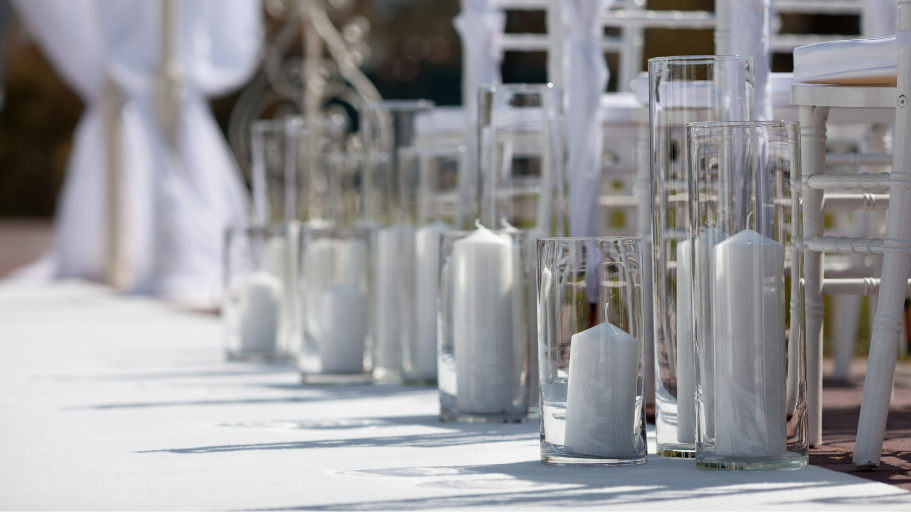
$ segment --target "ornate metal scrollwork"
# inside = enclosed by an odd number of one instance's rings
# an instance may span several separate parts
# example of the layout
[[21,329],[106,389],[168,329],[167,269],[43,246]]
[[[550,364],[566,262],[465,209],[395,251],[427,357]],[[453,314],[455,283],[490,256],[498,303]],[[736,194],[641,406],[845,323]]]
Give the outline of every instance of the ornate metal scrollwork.
[[[350,118],[362,101],[380,101],[381,95],[359,67],[370,58],[370,48],[366,41],[370,34],[371,26],[366,18],[358,14],[353,14],[356,0],[262,0],[266,16],[267,35],[264,42],[262,64],[256,75],[239,96],[232,110],[229,127],[229,141],[236,158],[245,175],[249,175],[250,149],[249,135],[251,123],[258,118],[291,115],[317,116],[326,113],[337,114]],[[333,19],[344,19],[339,29]],[[296,53],[296,44],[300,44],[300,53]]]

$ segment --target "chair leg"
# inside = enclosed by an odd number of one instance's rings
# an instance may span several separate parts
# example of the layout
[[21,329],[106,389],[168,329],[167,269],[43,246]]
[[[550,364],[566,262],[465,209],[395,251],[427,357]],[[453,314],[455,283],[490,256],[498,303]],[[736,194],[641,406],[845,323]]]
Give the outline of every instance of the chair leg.
[[[882,277],[867,366],[854,458],[854,464],[862,469],[879,465],[894,377],[900,335],[902,328],[905,285],[911,263],[911,119],[909,99],[911,95],[911,47],[898,47],[898,104],[896,110],[895,140],[887,226],[883,258]],[[900,0],[899,5],[899,31],[911,31],[911,0]]]
[[[823,272],[823,254],[806,249],[805,254],[805,299],[806,333],[808,428],[809,445],[816,445],[822,443],[822,337],[824,308],[822,294]],[[825,173],[826,122],[829,107],[799,106],[799,118],[801,126],[801,164],[805,176],[820,175]],[[824,235],[824,218],[823,207],[824,191],[805,188],[803,194],[803,239],[809,239]]]

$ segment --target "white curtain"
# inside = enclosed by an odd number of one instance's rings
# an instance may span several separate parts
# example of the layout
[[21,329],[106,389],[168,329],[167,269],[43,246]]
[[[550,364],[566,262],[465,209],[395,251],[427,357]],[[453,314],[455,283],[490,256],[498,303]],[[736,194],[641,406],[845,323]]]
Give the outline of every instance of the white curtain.
[[246,218],[248,198],[238,169],[207,105],[207,97],[225,93],[245,83],[257,67],[263,34],[260,7],[258,0],[177,0],[176,54],[183,72],[176,152],[171,152],[156,112],[155,83],[161,62],[162,4],[155,0],[13,0],[19,14],[57,72],[82,98],[87,106],[74,135],[74,144],[57,207],[54,248],[42,265],[31,269],[32,277],[101,279],[104,275],[107,218],[106,201],[107,144],[102,113],[102,94],[108,79],[114,81],[124,101],[121,112],[123,168],[123,230],[131,292],[155,294],[208,306],[218,299],[223,227]]
[[564,7],[569,25],[569,67],[566,81],[567,109],[565,120],[567,139],[567,175],[569,190],[569,210],[570,230],[571,236],[593,236],[598,234],[598,209],[597,200],[600,190],[602,151],[602,131],[599,116],[600,97],[606,86],[609,74],[600,40],[602,36],[601,14],[614,0],[564,0]]

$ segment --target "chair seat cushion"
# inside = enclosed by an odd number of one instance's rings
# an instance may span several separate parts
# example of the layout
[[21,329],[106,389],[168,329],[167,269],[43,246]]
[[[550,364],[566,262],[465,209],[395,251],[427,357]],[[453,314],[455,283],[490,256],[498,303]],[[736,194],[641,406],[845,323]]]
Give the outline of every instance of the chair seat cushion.
[[794,78],[798,81],[806,83],[829,84],[854,84],[858,85],[895,84],[897,80],[897,57],[895,47],[895,36],[879,38],[836,41],[820,43],[796,48],[793,53],[794,59]]

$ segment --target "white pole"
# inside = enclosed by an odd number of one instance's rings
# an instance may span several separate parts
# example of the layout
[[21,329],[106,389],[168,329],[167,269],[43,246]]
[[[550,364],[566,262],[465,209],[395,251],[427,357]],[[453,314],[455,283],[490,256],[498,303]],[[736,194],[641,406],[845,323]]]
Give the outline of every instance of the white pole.
[[[891,194],[882,272],[883,277],[872,334],[853,464],[861,468],[870,468],[879,465],[893,383],[899,340],[902,328],[905,285],[911,262],[911,222],[907,221],[911,212],[911,143],[911,120],[909,100],[911,96],[911,46],[897,46],[898,74],[898,102],[896,114],[894,157],[891,181]],[[899,34],[911,31],[911,0],[899,0]]]
[[180,118],[181,86],[183,72],[177,54],[176,45],[179,22],[177,0],[162,0],[161,49],[161,61],[158,77],[158,96],[156,104],[158,116],[167,141],[172,152],[177,150],[178,127]]
[[104,279],[108,284],[119,290],[126,290],[129,286],[129,270],[126,260],[123,197],[124,178],[123,174],[123,141],[121,113],[123,101],[119,86],[107,75],[102,97],[103,124],[106,142],[106,190],[107,216],[105,254],[106,258]]

